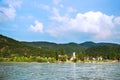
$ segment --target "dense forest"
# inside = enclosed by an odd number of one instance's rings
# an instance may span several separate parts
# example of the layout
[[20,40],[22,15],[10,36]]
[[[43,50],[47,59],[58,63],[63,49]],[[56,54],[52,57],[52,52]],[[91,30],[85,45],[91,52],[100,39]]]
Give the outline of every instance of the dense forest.
[[60,44],[49,42],[21,42],[5,36],[1,35],[0,36],[0,61],[6,61],[23,62],[35,62],[33,61],[42,62],[49,62],[64,61],[71,60],[72,57],[74,52],[75,54],[74,60],[73,58],[72,61],[76,62],[77,61],[94,60],[92,59],[94,58],[102,57],[103,60],[119,60],[120,56],[120,46],[119,44],[109,43],[95,43],[90,41],[86,42],[80,44],[72,42],[64,44]]

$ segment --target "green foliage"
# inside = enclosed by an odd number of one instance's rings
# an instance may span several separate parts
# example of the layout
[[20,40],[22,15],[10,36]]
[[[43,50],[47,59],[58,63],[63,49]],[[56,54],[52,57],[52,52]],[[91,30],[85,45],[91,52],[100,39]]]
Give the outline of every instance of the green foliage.
[[59,55],[58,58],[58,60],[63,62],[67,61],[68,57],[67,55]]
[[56,62],[56,59],[54,58],[49,57],[48,60],[48,62],[52,63]]
[[86,56],[84,52],[79,52],[81,53],[78,53],[76,57],[78,57],[76,58],[82,61],[84,61],[84,57]]
[[118,45],[114,46],[100,46],[92,47],[86,50],[85,52],[88,56],[95,57],[95,58],[99,56],[101,56],[105,59],[115,59],[120,58],[119,56],[120,54],[120,46]]
[[86,41],[88,42],[81,43],[80,45],[86,48],[89,48],[99,46],[118,46],[118,44],[112,43],[95,43],[91,41]]
[[37,56],[35,60],[35,61],[40,62],[48,62],[47,58],[42,58],[44,57]]
[[64,54],[70,55],[74,52],[79,53],[80,51],[84,51],[86,49],[80,45],[76,43],[70,42],[72,43],[64,44],[59,44],[48,42],[22,42],[25,44],[30,46],[39,48],[44,49],[51,50],[58,53],[59,54],[63,55]]
[[0,57],[0,62],[50,62],[51,63],[56,62],[56,59],[51,57],[47,58],[47,57],[33,56],[28,57],[22,56],[21,57],[17,56],[19,57],[15,56],[14,57],[8,58]]

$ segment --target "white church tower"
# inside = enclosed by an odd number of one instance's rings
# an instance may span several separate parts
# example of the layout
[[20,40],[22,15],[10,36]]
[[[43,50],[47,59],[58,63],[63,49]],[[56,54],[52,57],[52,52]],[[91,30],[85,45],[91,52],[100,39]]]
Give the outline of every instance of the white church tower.
[[75,52],[73,52],[73,59],[77,58],[76,57]]
[[70,60],[72,61],[73,60],[76,58],[75,52],[73,52],[73,54]]

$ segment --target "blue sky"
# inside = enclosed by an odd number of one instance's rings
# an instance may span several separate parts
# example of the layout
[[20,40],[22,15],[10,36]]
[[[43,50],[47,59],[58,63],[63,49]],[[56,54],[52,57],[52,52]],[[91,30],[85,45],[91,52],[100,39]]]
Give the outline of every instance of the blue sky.
[[120,43],[120,4],[119,6],[120,0],[71,0],[0,0],[0,34],[13,38],[20,41],[47,41],[61,43],[75,42],[80,43],[85,41],[104,42],[109,42]]

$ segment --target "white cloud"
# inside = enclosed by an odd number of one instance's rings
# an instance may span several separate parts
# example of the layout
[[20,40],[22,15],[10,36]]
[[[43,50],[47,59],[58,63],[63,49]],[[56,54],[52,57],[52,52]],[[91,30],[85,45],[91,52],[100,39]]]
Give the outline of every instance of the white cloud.
[[2,14],[6,15],[5,19],[7,16],[8,19],[9,20],[14,19],[16,15],[16,8],[20,7],[22,3],[22,1],[18,0],[6,0],[5,3],[6,5],[7,3],[8,7],[1,6],[0,9],[0,10],[2,13]]
[[[57,21],[57,22],[54,28],[52,28],[49,30],[48,31],[51,35],[58,38],[59,37],[69,37],[67,36],[71,37],[72,34],[77,33],[79,34],[77,35],[85,34],[81,36],[87,35],[90,35],[91,37],[92,38],[100,40],[104,40],[109,39],[114,35],[112,30],[115,29],[115,25],[116,26],[114,20],[115,17],[114,16],[110,16],[102,13],[103,12],[96,12],[90,11],[83,14],[81,13],[77,13],[75,17],[76,18],[72,18],[67,16],[60,16],[59,11],[56,9],[54,9],[54,16],[51,18],[55,21]],[[119,17],[118,19],[117,17],[115,21],[117,22],[119,21]],[[59,26],[57,26],[58,25],[59,23]]]
[[116,25],[120,25],[120,17],[116,17],[114,20],[114,21]]
[[15,12],[16,12],[14,8],[11,6],[8,7],[10,8],[6,8],[2,7],[1,6],[0,11],[4,12],[2,13],[6,15],[8,19],[14,19],[16,15]]
[[53,16],[50,18],[53,20],[61,23],[65,23],[68,19],[69,18],[68,15],[61,16],[58,9],[57,8],[53,8],[52,10]]
[[35,32],[41,32],[42,34],[43,30],[43,24],[37,20],[36,19],[34,23],[36,24],[34,25],[30,25],[30,30],[34,31]]
[[82,14],[78,13],[75,19],[71,19],[70,22],[70,23],[73,28],[74,29],[80,32],[88,33],[95,34],[93,35],[97,36],[97,38],[104,39],[110,37],[112,28],[114,27],[113,20],[112,22],[113,16],[109,16],[104,14],[100,12],[94,12],[90,11],[92,12],[88,12],[84,14]]

